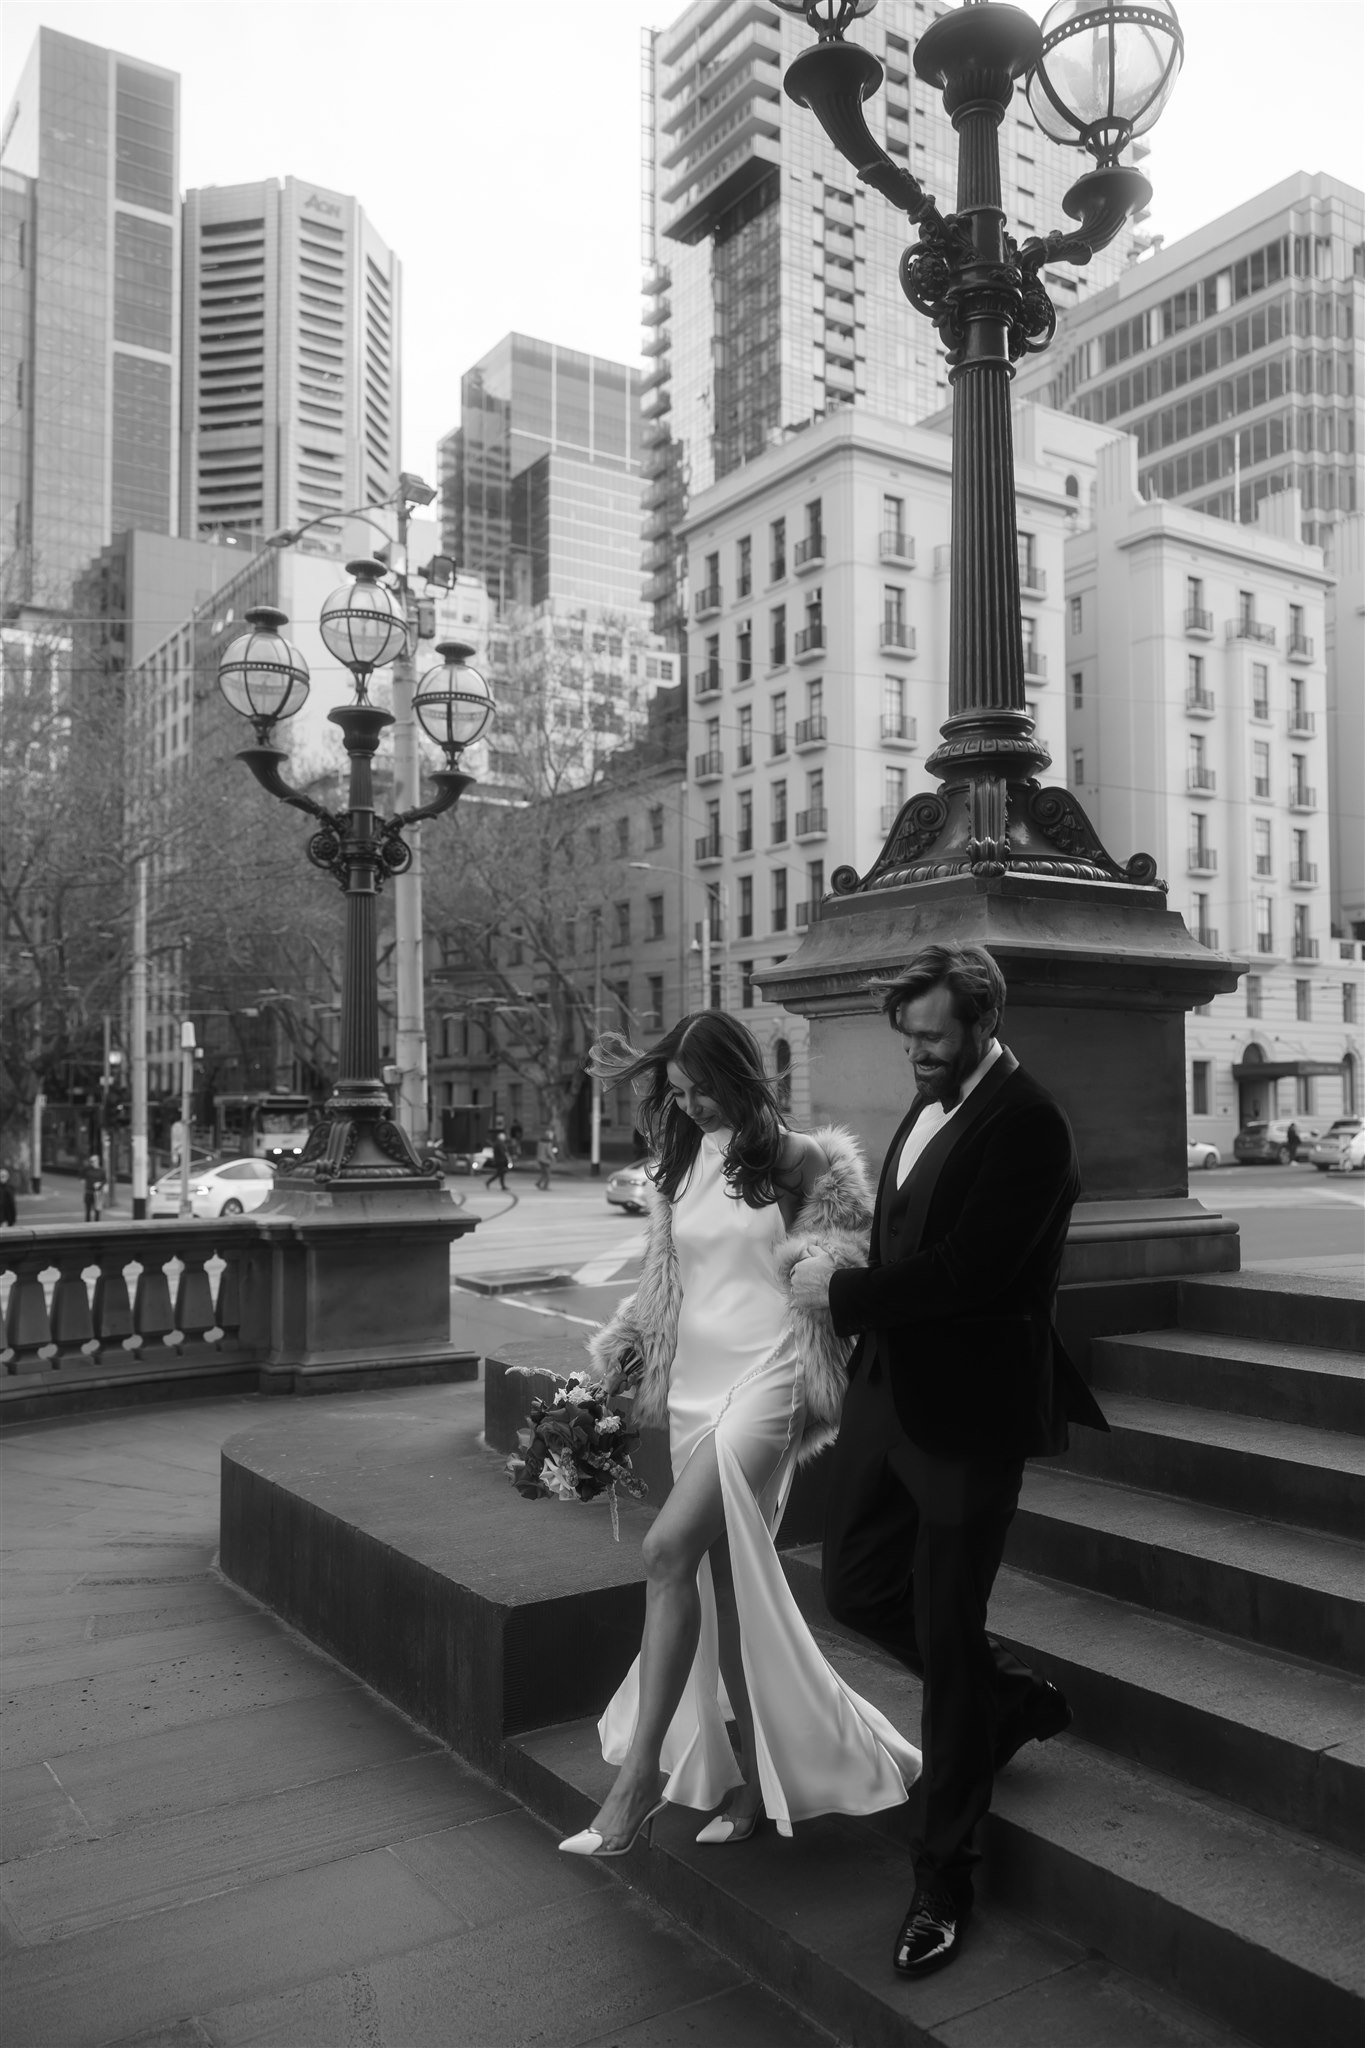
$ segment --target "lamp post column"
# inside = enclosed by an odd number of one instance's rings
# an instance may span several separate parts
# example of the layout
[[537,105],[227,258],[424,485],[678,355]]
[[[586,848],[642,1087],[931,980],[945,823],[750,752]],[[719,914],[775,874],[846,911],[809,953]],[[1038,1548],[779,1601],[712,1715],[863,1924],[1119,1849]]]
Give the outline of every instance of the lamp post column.
[[131,1114],[131,1210],[134,1220],[145,1219],[147,1212],[148,1174],[147,1021],[148,1002],[147,909],[147,862],[145,854],[136,861],[130,1044]]
[[344,869],[346,907],[338,1082],[327,1106],[329,1116],[387,1117],[391,1104],[379,1076],[380,1057],[376,918],[378,835],[374,804],[372,763],[382,731],[393,722],[390,714],[368,703],[340,706],[327,715],[341,728],[350,765],[346,831],[338,852]]
[[[425,1026],[422,890],[422,837],[420,825],[413,825],[407,834],[412,863],[394,879],[396,1027],[395,1060],[399,1074],[397,1120],[409,1137],[419,1142],[427,1137],[427,1052]],[[404,811],[420,804],[420,771],[416,720],[413,710],[415,679],[411,633],[412,613],[408,587],[408,539],[411,508],[399,492],[397,558],[393,561],[410,636],[392,665],[393,743],[395,810]]]

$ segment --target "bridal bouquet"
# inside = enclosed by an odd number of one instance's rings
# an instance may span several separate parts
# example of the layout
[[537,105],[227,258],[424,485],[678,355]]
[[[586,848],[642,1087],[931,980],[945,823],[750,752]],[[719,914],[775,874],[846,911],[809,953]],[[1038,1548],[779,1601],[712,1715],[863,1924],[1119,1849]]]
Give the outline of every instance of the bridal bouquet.
[[[529,1414],[530,1428],[519,1433],[520,1451],[506,1461],[507,1476],[523,1498],[590,1501],[607,1493],[614,1537],[619,1542],[618,1488],[637,1500],[645,1496],[647,1485],[632,1472],[631,1453],[639,1443],[639,1429],[610,1407],[606,1389],[581,1371],[556,1380],[551,1397],[533,1400]],[[525,1376],[539,1369],[515,1366],[509,1369]]]

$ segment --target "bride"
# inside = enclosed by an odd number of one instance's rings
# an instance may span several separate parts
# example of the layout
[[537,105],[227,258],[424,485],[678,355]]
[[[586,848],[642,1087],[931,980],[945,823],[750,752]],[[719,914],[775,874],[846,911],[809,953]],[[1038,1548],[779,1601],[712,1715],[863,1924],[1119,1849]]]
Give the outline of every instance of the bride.
[[[599,1378],[624,1392],[636,1376],[635,1421],[668,1422],[674,1486],[643,1540],[647,1608],[640,1654],[598,1724],[604,1758],[620,1771],[592,1826],[559,1845],[570,1854],[623,1855],[667,1801],[718,1813],[696,1838],[703,1843],[736,1843],[752,1834],[762,1809],[788,1835],[793,1821],[832,1811],[858,1815],[900,1804],[919,1771],[920,1755],[875,1708],[846,1686],[820,1654],[788,1587],[773,1543],[796,1465],[833,1440],[842,1399],[846,1353],[823,1308],[795,1308],[785,1285],[792,1266],[818,1247],[840,1265],[863,1265],[871,1205],[866,1170],[854,1140],[834,1126],[805,1137],[785,1127],[753,1036],[728,1014],[710,1010],[683,1019],[647,1054],[610,1035],[593,1047],[591,1070],[608,1083],[641,1082],[640,1124],[657,1158],[646,1256],[640,1284],[589,1346]],[[738,1726],[738,1760],[726,1730],[727,1706]]]

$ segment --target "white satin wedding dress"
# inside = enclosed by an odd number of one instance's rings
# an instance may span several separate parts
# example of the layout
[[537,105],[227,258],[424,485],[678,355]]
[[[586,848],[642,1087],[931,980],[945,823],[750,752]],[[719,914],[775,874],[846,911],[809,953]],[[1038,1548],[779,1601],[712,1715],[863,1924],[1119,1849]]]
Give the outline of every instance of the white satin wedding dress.
[[[678,1341],[669,1386],[670,1450],[675,1481],[704,1437],[714,1432],[747,1684],[755,1722],[758,1777],[766,1812],[787,1835],[793,1822],[826,1813],[864,1814],[903,1803],[920,1770],[920,1754],[875,1707],[847,1687],[820,1653],[786,1582],[773,1541],[791,1484],[801,1434],[802,1410],[794,1347],[783,1329],[788,1299],[774,1269],[773,1251],[784,1230],[779,1204],[755,1210],[729,1195],[722,1168],[729,1133],[705,1134],[689,1180],[674,1204],[672,1222],[682,1288]],[[709,1558],[697,1573],[702,1611],[698,1653],[660,1754],[670,1802],[710,1811],[742,1780],[726,1729],[728,1707],[719,1673],[717,1625]],[[638,1716],[638,1657],[598,1723],[604,1758],[615,1766],[625,1762]]]

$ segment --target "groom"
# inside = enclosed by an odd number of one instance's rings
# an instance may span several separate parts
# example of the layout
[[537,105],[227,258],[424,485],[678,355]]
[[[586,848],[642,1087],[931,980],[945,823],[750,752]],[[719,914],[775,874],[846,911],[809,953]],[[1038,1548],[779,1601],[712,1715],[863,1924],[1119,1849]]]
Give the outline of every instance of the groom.
[[828,1305],[838,1334],[857,1338],[830,1476],[823,1587],[830,1614],[878,1642],[923,1679],[922,1767],[914,1894],[894,1947],[895,1968],[911,1978],[925,1975],[955,1958],[972,1903],[973,1834],[990,1805],[993,1776],[1024,1743],[1057,1735],[1073,1718],[1063,1695],[986,1634],[986,1608],[1029,1456],[1065,1449],[1068,1417],[1104,1429],[1104,1418],[1058,1341],[1051,1319],[1069,1218],[1081,1182],[1071,1129],[1062,1110],[998,1041],[1006,984],[990,953],[976,945],[941,945],[918,952],[895,982],[873,985],[913,1068],[916,1097],[890,1143],[878,1190],[867,1269],[835,1272],[824,1257],[806,1259],[792,1273],[796,1301]]

